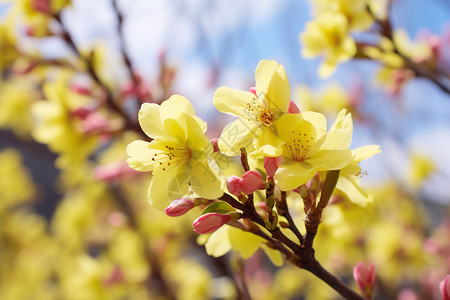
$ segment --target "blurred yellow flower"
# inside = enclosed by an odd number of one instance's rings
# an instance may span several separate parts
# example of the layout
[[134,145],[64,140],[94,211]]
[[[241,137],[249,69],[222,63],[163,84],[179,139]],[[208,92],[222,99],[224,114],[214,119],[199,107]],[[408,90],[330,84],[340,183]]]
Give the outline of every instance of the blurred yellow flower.
[[349,34],[348,22],[345,16],[341,14],[325,12],[317,16],[317,18],[307,23],[305,29],[300,36],[300,40],[302,44],[302,55],[307,58],[312,58],[321,55],[325,58],[319,69],[319,76],[323,78],[330,76],[335,70],[337,64],[348,61],[356,54],[356,45],[353,39]]

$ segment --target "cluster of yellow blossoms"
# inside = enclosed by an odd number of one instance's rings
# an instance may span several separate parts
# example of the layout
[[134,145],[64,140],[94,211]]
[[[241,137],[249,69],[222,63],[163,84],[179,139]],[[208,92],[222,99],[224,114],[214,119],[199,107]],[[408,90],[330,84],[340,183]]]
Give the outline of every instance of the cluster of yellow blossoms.
[[[342,108],[334,124],[328,129],[326,117],[320,113],[311,111],[301,112],[291,99],[289,85],[284,68],[274,61],[262,60],[258,65],[255,72],[256,86],[248,91],[241,91],[221,86],[214,94],[214,104],[219,111],[238,117],[224,128],[218,141],[211,141],[205,136],[206,123],[196,116],[192,106],[186,98],[175,94],[160,105],[144,103],[139,112],[140,125],[151,141],[135,140],[127,146],[129,167],[139,171],[154,172],[147,197],[153,207],[160,209],[171,209],[173,217],[195,206],[207,206],[202,215],[213,212],[228,213],[235,211],[231,207],[217,204],[226,197],[233,197],[244,204],[248,196],[255,197],[255,201],[271,210],[274,205],[271,197],[264,197],[258,190],[269,189],[271,181],[277,193],[286,191],[289,201],[300,201],[298,193],[302,187],[324,179],[327,171],[340,170],[340,176],[335,188],[352,202],[365,206],[372,198],[362,190],[359,183],[361,171],[358,163],[381,151],[374,145],[350,149],[353,127],[351,115]],[[220,226],[237,218],[236,217],[211,219],[203,230],[196,228],[198,233],[210,233],[220,229],[212,235],[206,245],[208,253],[219,257],[232,248],[240,252],[245,257],[249,257],[261,246],[277,265],[281,263],[281,256],[265,246],[263,239],[246,232],[227,226]],[[236,190],[236,186],[250,182],[250,176],[255,187],[248,192],[246,188]],[[247,171],[239,160],[239,155],[249,162]],[[267,162],[270,158],[277,165],[269,171]],[[191,199],[191,204],[176,199]]]

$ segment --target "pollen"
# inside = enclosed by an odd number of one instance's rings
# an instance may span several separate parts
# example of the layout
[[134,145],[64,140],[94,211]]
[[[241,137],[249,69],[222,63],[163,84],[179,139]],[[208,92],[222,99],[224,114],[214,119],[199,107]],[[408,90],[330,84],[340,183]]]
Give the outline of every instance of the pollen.
[[287,146],[292,155],[293,160],[300,162],[305,160],[307,158],[312,146],[314,143],[314,137],[308,133],[304,133],[292,131],[291,134],[291,140],[289,144]]
[[246,104],[246,111],[248,116],[248,120],[256,123],[261,126],[270,126],[274,123],[275,119],[274,118],[274,114],[273,110],[266,105],[261,102],[258,98],[254,98],[253,101]]
[[174,147],[166,145],[164,150],[158,153],[155,153],[152,159],[155,165],[160,165],[163,171],[165,171],[173,167],[178,166],[187,162],[192,156],[191,150],[187,147]]

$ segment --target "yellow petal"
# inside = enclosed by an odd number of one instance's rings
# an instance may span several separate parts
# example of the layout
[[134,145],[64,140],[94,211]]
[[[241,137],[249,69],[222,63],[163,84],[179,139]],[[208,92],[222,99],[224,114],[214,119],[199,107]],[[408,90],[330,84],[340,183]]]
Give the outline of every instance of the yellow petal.
[[376,154],[381,152],[380,147],[379,145],[365,145],[367,146],[360,147],[353,150],[354,152],[354,154],[353,161],[357,163],[361,162],[361,161],[369,158]]
[[199,150],[207,154],[211,154],[213,151],[213,147],[211,142],[205,135],[203,130],[200,126],[198,122],[193,116],[184,113],[180,116],[179,120],[181,124],[183,120],[185,124],[185,130],[187,138],[187,145],[190,149],[195,150]]
[[245,120],[241,118],[239,118],[234,121],[228,124],[223,130],[220,136],[218,145],[222,153],[232,156],[233,155],[238,155],[240,152],[240,148],[242,147],[246,148],[249,154],[253,148],[252,140],[256,133],[256,125]]
[[148,196],[148,201],[154,208],[162,210],[169,205],[171,201],[181,197],[187,193],[189,186],[189,174],[186,169],[184,165],[180,166],[174,167],[163,170],[157,167],[154,171],[152,181],[150,185]]
[[163,139],[172,140],[170,139],[175,140],[179,142],[181,144],[185,144],[186,140],[186,133],[184,130],[181,126],[186,124],[180,124],[177,120],[173,119],[165,119],[164,122],[164,126],[166,133]]
[[282,154],[282,147],[283,142],[272,132],[271,128],[267,127],[263,127],[257,131],[257,135],[253,142],[254,148],[257,150],[251,153],[253,157],[257,157],[261,158],[264,156],[274,157],[278,156]]
[[349,148],[351,144],[352,139],[353,125],[352,121],[351,114],[346,114],[346,109],[342,109],[338,115],[335,122],[328,133],[327,144],[328,149],[342,149]]
[[262,60],[258,65],[255,72],[256,90],[257,95],[260,99],[264,99],[273,110],[284,113],[288,111],[290,99],[290,90],[288,80],[283,66],[278,64],[274,61]]
[[195,116],[195,111],[188,99],[182,96],[178,95],[172,95],[170,98],[163,102],[162,102],[160,111],[162,123],[166,119],[170,118],[173,119],[177,119],[182,113],[186,113]]
[[274,249],[273,249],[262,243],[261,246],[261,247],[272,262],[274,265],[279,267],[283,265],[283,258],[280,252]]
[[348,165],[352,158],[352,151],[349,149],[342,149],[340,150],[318,150],[313,156],[308,158],[305,162],[313,166],[316,170],[320,171],[331,170],[336,170],[341,169]]
[[250,258],[256,251],[264,240],[262,238],[251,233],[246,232],[234,227],[230,227],[229,232],[229,240],[233,250],[239,251],[242,257],[246,259]]
[[160,106],[156,104],[152,103],[144,103],[141,107],[138,115],[139,123],[146,135],[154,139],[166,135],[165,130],[162,122],[160,116]]
[[247,104],[254,102],[255,95],[250,92],[243,91],[239,91],[228,87],[220,87],[215,91],[213,101],[214,106],[221,112],[243,117],[248,119]]
[[315,175],[316,170],[312,168],[305,168],[302,164],[298,162],[294,162],[294,163],[280,167],[275,174],[274,178],[277,184],[281,190],[285,191],[289,191],[297,188],[301,185],[305,183]]
[[213,233],[211,235],[205,245],[205,247],[207,254],[215,257],[219,257],[229,252],[232,248],[229,239],[229,232],[230,226],[224,225],[217,230]]
[[[127,162],[130,167],[131,168],[139,171],[148,172],[153,170],[154,161],[151,160],[156,152],[155,150],[149,148],[150,143],[143,141],[137,140],[130,143],[127,147],[126,152],[130,156],[127,160]],[[158,153],[162,151],[157,151]]]
[[365,207],[368,203],[372,201],[372,196],[370,195],[362,189],[356,176],[352,177],[354,178],[348,177],[340,177],[336,186],[336,188],[346,195],[350,201],[363,207]]
[[212,158],[204,156],[204,157],[197,159],[192,159],[190,162],[190,180],[189,178],[190,185],[197,195],[204,198],[209,199],[215,199],[223,195],[223,193],[225,186],[225,181],[221,174],[220,168],[217,164]]

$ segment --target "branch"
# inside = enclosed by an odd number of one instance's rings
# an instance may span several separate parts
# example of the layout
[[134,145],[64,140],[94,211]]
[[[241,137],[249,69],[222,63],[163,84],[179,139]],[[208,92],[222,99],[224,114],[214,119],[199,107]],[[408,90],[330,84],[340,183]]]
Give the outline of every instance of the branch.
[[340,279],[333,275],[323,268],[317,260],[314,260],[313,264],[303,267],[307,270],[322,280],[326,283],[346,299],[351,300],[364,300],[366,299],[351,289],[344,283]]
[[58,22],[61,28],[62,32],[62,36],[64,40],[69,47],[78,57],[84,63],[87,72],[98,86],[99,86],[105,91],[106,95],[106,100],[108,105],[111,109],[122,117],[125,123],[125,129],[129,129],[134,131],[147,139],[149,138],[144,134],[139,125],[135,121],[131,120],[125,112],[116,102],[113,97],[112,93],[104,82],[103,83],[93,66],[91,60],[82,55],[75,43],[70,33],[62,20],[60,12],[59,14],[54,15],[54,19]]

